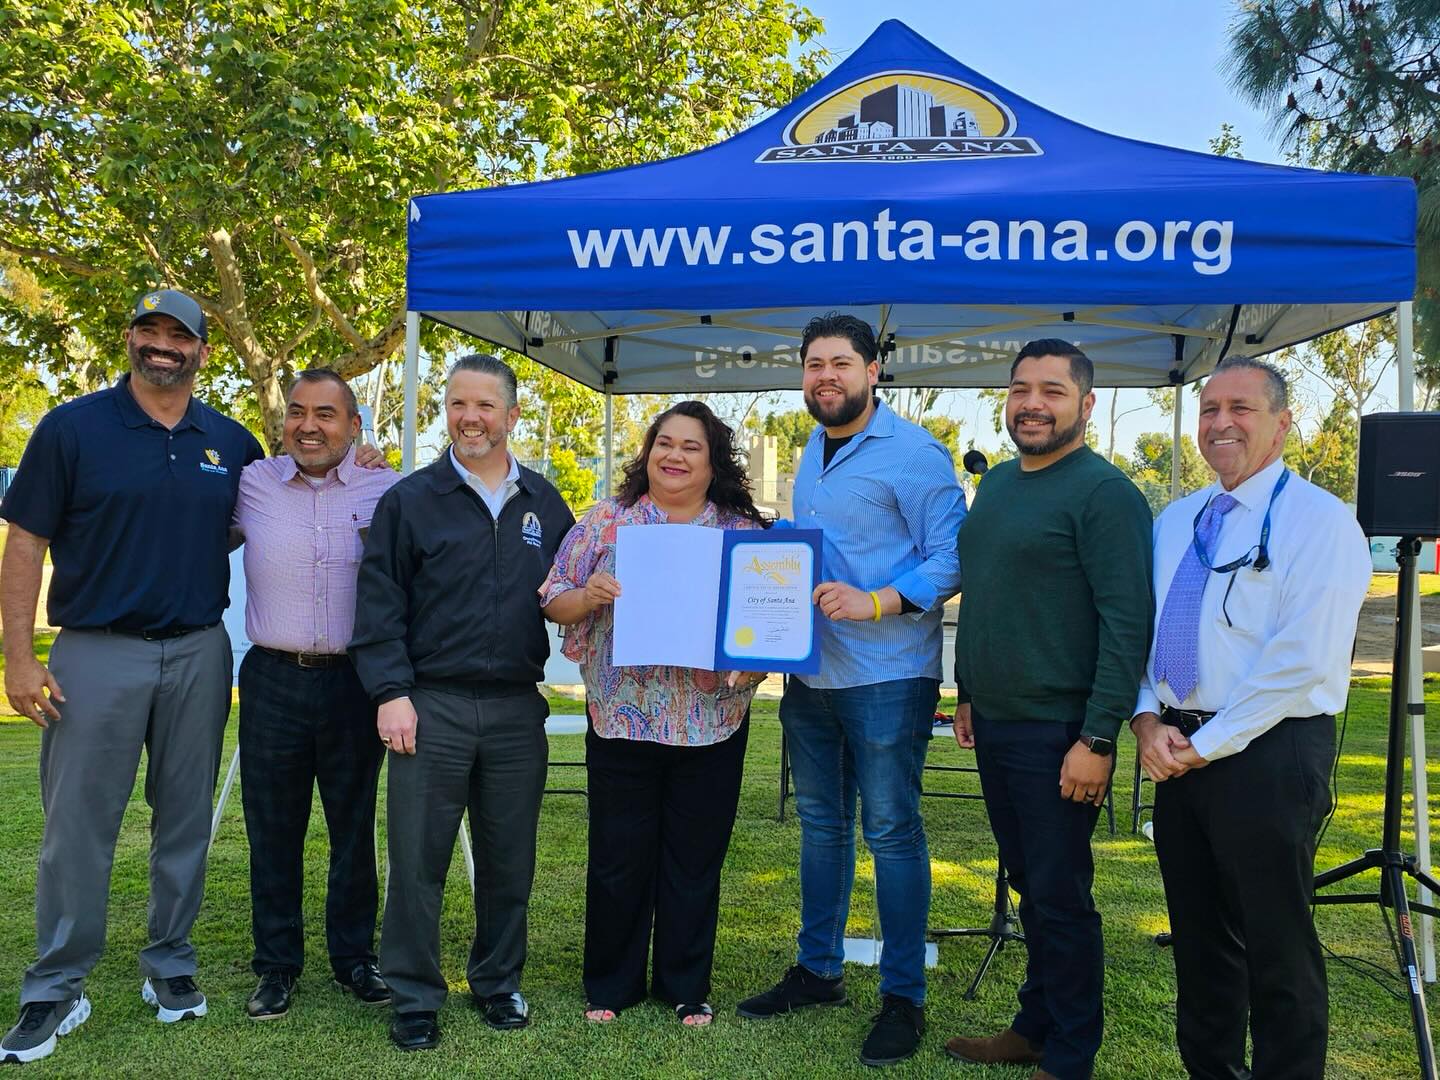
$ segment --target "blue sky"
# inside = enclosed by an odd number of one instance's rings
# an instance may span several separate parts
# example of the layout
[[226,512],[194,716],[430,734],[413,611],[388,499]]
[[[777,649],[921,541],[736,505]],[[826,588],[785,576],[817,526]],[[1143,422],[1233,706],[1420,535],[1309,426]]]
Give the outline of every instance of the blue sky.
[[841,59],[861,44],[884,18],[895,16],[963,63],[1035,103],[1074,120],[1117,134],[1204,152],[1224,121],[1233,124],[1243,138],[1245,157],[1268,161],[1282,160],[1266,118],[1232,92],[1220,67],[1226,56],[1229,25],[1237,6],[1229,0],[1006,0],[1002,3],[978,4],[962,0],[903,0],[887,5],[846,0],[809,0],[806,5],[826,23],[822,43]]
[[[955,58],[1021,96],[1060,115],[1118,135],[1204,152],[1227,121],[1242,138],[1245,158],[1280,163],[1284,158],[1267,117],[1239,98],[1221,67],[1227,55],[1228,28],[1237,8],[1231,0],[1010,0],[983,5],[963,0],[903,0],[887,5],[846,0],[808,0],[807,5],[827,26],[822,42],[839,61],[861,44],[884,18],[895,16]],[[966,421],[965,440],[988,449],[1007,437],[993,434],[989,406],[979,407],[972,393],[951,394],[940,408]],[[1116,449],[1127,454],[1141,432],[1170,430],[1170,420],[1148,406],[1118,420]],[[1096,422],[1105,437],[1112,390],[1097,393]],[[1121,391],[1119,411],[1148,404],[1142,391]],[[1192,399],[1187,399],[1185,430],[1193,436],[1195,412]]]

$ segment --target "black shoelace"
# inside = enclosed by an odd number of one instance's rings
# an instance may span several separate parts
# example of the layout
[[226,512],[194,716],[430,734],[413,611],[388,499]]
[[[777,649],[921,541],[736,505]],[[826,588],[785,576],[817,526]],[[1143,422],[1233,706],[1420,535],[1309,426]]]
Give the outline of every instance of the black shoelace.
[[914,1021],[910,1007],[902,998],[887,996],[884,1000],[880,1011],[871,1021],[875,1023],[888,1022],[900,1022],[914,1028]]
[[17,1026],[20,1031],[28,1034],[41,1028],[57,1006],[55,1002],[30,1002],[23,1006],[21,1016]]
[[193,978],[187,975],[172,977],[165,980],[170,992],[177,997],[198,993],[198,988]]

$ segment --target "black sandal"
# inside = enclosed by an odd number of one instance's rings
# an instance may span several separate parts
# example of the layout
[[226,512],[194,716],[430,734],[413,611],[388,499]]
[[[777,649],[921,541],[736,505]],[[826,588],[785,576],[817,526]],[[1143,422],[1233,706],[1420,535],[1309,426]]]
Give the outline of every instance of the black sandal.
[[[677,1017],[684,1026],[697,1027],[708,1026],[713,1021],[714,1013],[710,1004],[702,1002],[698,1004],[680,1004],[674,1007]],[[708,1018],[702,1023],[696,1022],[691,1018],[703,1017]]]

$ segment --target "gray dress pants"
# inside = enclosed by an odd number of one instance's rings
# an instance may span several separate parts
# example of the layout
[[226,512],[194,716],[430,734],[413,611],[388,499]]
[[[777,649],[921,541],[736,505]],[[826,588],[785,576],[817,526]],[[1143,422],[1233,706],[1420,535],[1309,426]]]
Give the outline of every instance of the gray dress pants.
[[527,909],[535,868],[536,832],[548,765],[548,744],[544,728],[549,703],[536,689],[502,696],[416,688],[410,696],[418,717],[415,755],[389,753],[387,830],[390,870],[380,949],[380,968],[391,988],[394,1013],[437,1012],[448,996],[440,961],[440,917],[444,889],[463,813],[469,812],[475,863],[475,932],[466,973],[471,993],[481,998],[518,990],[527,950]]
[[62,630],[51,649],[49,667],[67,699],[56,703],[61,715],[41,735],[40,783],[45,820],[36,887],[37,958],[22,981],[21,1001],[60,1001],[75,996],[104,949],[109,886],[117,836],[134,784],[143,747],[147,754],[145,798],[152,811],[147,946],[140,952],[140,972],[149,979],[195,974],[197,955],[188,937],[202,900],[214,792],[230,701],[232,653],[223,624],[168,640],[154,641],[96,631]]

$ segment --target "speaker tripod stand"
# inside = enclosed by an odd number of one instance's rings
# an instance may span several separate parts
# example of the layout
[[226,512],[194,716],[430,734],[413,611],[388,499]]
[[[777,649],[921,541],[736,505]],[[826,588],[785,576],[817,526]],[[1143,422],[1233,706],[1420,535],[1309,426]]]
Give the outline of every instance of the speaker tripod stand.
[[966,1000],[974,1000],[981,982],[996,955],[1009,943],[1016,942],[1023,945],[1025,941],[1017,916],[1011,904],[1007,872],[1004,864],[1001,860],[997,865],[995,884],[995,897],[990,922],[984,928],[932,929],[929,933],[930,938],[969,937],[984,937],[990,939],[990,944],[969,986],[962,996]]
[[[1384,810],[1381,846],[1315,877],[1315,904],[1373,903],[1394,909],[1399,934],[1397,956],[1401,976],[1406,985],[1422,1080],[1437,1080],[1436,1063],[1411,916],[1411,911],[1440,916],[1440,910],[1430,905],[1409,902],[1406,892],[1407,876],[1440,896],[1440,884],[1419,868],[1415,856],[1401,851],[1400,842],[1405,754],[1404,737],[1407,717],[1417,710],[1423,713],[1423,705],[1410,705],[1408,698],[1416,571],[1420,540],[1414,536],[1401,538],[1397,550],[1398,574],[1396,626],[1388,732]],[[1320,889],[1374,869],[1382,872],[1378,892],[1320,895]]]

